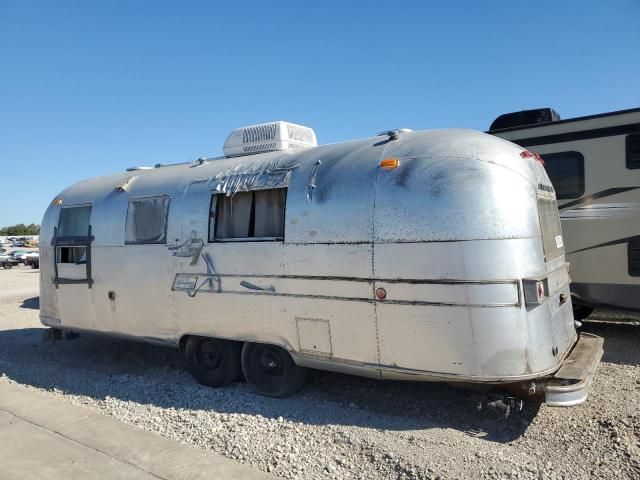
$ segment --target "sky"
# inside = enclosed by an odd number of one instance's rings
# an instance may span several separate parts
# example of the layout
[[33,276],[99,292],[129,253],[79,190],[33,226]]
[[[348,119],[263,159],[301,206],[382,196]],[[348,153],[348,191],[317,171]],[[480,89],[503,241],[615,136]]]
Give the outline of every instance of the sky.
[[395,128],[427,129],[452,127],[486,130],[497,114],[550,105],[566,118],[640,106],[640,0],[500,1],[316,1],[241,2],[124,0],[76,1],[0,0],[0,227],[17,223],[39,223],[48,204],[67,186],[82,179],[124,171],[131,166],[182,162],[221,154],[225,138],[235,127],[283,119],[313,127],[320,143],[331,143],[372,136],[380,131]]

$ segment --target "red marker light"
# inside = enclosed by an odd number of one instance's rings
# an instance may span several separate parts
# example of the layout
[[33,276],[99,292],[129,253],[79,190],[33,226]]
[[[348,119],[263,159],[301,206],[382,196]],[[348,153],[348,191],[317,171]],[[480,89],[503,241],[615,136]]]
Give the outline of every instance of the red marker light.
[[539,153],[535,152],[531,152],[527,150],[520,152],[520,156],[523,158],[532,158],[539,162],[543,167],[544,165],[544,161],[542,157]]
[[386,290],[384,288],[380,287],[381,288],[377,288],[375,292],[376,295],[379,300],[383,300],[386,298],[387,294]]

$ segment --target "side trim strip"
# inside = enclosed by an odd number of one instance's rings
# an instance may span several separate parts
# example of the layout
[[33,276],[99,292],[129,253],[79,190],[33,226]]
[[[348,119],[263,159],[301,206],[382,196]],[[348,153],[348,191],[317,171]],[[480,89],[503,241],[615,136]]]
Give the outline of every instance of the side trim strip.
[[558,209],[561,210],[579,205],[586,205],[598,199],[614,195],[628,191],[633,190],[640,188],[637,186],[632,187],[619,187],[607,189],[570,202],[565,203],[559,206]]
[[582,140],[621,135],[640,132],[640,122],[632,124],[601,128],[563,133],[559,134],[519,139],[511,139],[510,141],[523,147],[544,145]]
[[[395,283],[420,284],[438,284],[455,285],[459,284],[472,285],[509,284],[518,284],[517,280],[510,280],[506,279],[500,280],[474,280],[452,279],[413,279],[407,278],[397,279],[377,278],[329,276],[297,275],[272,275],[250,274],[218,274],[222,278],[265,278],[288,279],[316,280],[345,281],[365,282],[370,283],[376,282]],[[190,274],[184,272],[185,276]]]
[[589,250],[603,247],[626,243],[630,241],[636,240],[640,240],[640,236],[637,235],[635,236],[626,237],[611,241],[591,246],[570,252],[567,254],[571,254]]

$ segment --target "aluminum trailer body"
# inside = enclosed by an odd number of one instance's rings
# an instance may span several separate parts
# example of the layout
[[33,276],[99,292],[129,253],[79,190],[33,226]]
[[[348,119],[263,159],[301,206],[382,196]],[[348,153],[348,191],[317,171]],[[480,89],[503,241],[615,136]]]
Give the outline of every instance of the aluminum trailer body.
[[[555,197],[544,168],[521,147],[486,134],[468,130],[431,130],[414,132],[390,132],[386,135],[344,143],[221,158],[131,171],[81,182],[63,191],[49,207],[43,219],[40,238],[41,323],[62,330],[99,332],[178,347],[190,338],[221,339],[239,345],[274,345],[286,350],[296,365],[378,378],[522,385],[547,392],[547,402],[559,406],[583,402],[602,352],[602,340],[576,333],[569,290],[569,278]],[[196,350],[194,358],[215,363],[219,353]],[[261,352],[262,368],[267,370],[278,363]],[[577,354],[584,367],[567,373],[567,363],[575,364]]]

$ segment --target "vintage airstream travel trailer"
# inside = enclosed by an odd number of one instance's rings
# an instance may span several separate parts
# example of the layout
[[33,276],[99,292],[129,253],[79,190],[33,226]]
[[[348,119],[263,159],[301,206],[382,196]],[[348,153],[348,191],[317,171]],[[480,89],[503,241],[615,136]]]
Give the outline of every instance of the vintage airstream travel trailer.
[[250,386],[263,395],[285,396],[302,387],[306,366],[385,379],[423,380],[504,385],[544,397],[550,405],[575,405],[585,400],[602,353],[602,338],[576,332],[569,292],[569,278],[554,191],[542,166],[528,150],[488,134],[466,130],[390,131],[377,137],[317,147],[313,130],[284,121],[236,129],[226,140],[223,157],[151,168],[134,168],[120,174],[88,180],[67,188],[54,200],[44,216],[41,234],[41,322],[57,330],[100,332],[184,348],[190,370],[202,384],[225,386],[243,374]]

